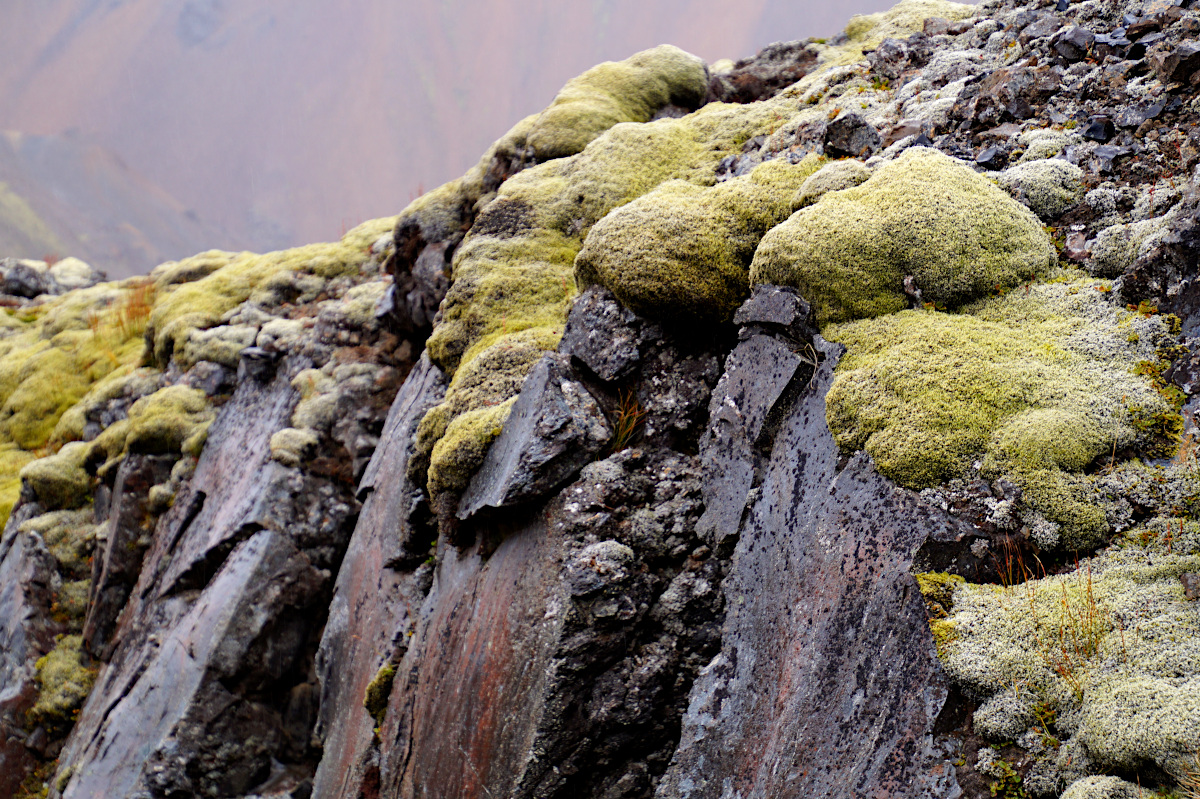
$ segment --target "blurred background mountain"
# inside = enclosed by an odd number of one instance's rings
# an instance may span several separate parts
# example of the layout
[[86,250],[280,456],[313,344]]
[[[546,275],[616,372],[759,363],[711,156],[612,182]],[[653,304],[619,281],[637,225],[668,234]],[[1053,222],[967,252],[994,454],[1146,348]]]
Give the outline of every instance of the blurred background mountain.
[[710,60],[746,57],[772,41],[835,35],[851,14],[885,10],[891,0],[848,0],[844,3],[789,0],[596,0],[568,3],[539,0],[341,0],[7,0],[0,19],[0,130],[14,131],[0,136],[0,257],[80,256],[115,277],[146,271],[158,262],[210,248],[266,250],[332,238],[363,220],[396,213],[418,194],[462,173],[514,122],[546,105],[565,81],[600,61],[621,59],[655,44],[670,42]]

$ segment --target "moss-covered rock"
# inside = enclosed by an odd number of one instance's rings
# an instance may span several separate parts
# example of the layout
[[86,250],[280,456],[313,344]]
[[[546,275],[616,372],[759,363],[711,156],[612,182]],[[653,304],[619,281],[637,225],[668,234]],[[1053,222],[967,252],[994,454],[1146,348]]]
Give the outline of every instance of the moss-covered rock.
[[793,200],[793,210],[798,210],[814,203],[827,193],[852,188],[865,182],[871,176],[871,171],[860,161],[853,159],[843,159],[826,164],[804,181]]
[[1079,167],[1061,159],[1044,159],[1019,164],[999,173],[998,178],[1000,185],[1044,220],[1054,219],[1082,199],[1085,190],[1082,183],[1083,171]]
[[813,304],[819,324],[892,313],[907,307],[904,278],[911,275],[925,300],[954,307],[984,296],[997,288],[1010,288],[1049,268],[1057,254],[1035,215],[963,163],[929,148],[915,147],[877,169],[868,180],[857,187],[827,194],[814,204],[795,213],[763,238],[751,266],[751,282],[793,285]]
[[607,286],[625,306],[648,318],[697,321],[726,320],[749,294],[749,263],[763,234],[791,214],[793,196],[820,164],[820,158],[811,155],[796,166],[784,159],[765,162],[748,174],[707,189],[682,180],[671,181],[608,214],[593,227],[575,261],[576,279],[581,283]]
[[82,706],[94,683],[97,670],[90,665],[90,660],[83,650],[82,639],[80,635],[67,635],[59,638],[53,650],[36,662],[36,676],[40,689],[37,701],[27,715],[31,723],[43,725],[57,735],[65,733],[74,724],[74,715]]
[[315,455],[319,444],[319,437],[312,429],[285,428],[272,435],[269,446],[272,458],[286,466],[294,467],[299,466],[307,460]]
[[670,104],[693,109],[702,102],[707,91],[708,73],[702,60],[674,46],[661,45],[619,62],[605,62],[569,81],[537,119],[526,139],[540,161],[571,155],[578,152],[599,134],[621,122],[647,122],[658,109]]
[[207,253],[158,272],[155,285],[158,297],[149,316],[146,334],[155,362],[163,366],[174,352],[184,353],[190,339],[197,332],[219,325],[224,315],[248,299],[261,284],[284,273],[302,272],[321,277],[329,277],[356,271],[370,258],[370,245],[395,225],[393,217],[368,221],[349,231],[337,242],[310,245],[266,254],[242,253],[233,256],[223,253]]
[[124,439],[125,451],[155,454],[180,453],[198,455],[215,414],[202,391],[175,384],[136,401],[129,409],[127,430]]
[[21,469],[19,475],[24,489],[48,510],[78,508],[91,500],[91,479],[83,467],[90,447],[82,442],[65,444],[57,454],[32,461]]
[[946,623],[954,630],[939,653],[950,677],[985,698],[1009,693],[1019,701],[993,703],[990,726],[1005,732],[1034,725],[1034,717],[1054,720],[1057,734],[1082,750],[1096,771],[1136,772],[1147,762],[1176,777],[1193,764],[1200,740],[1200,617],[1185,597],[1179,575],[1200,569],[1200,557],[1159,548],[1128,547],[1108,550],[1067,574],[1034,579],[1014,587],[962,585],[955,590],[953,614]]
[[838,444],[847,450],[866,449],[882,472],[906,487],[921,489],[963,475],[969,463],[979,458],[987,476],[1008,475],[1025,488],[1025,500],[1064,528],[1066,543],[1074,546],[1095,545],[1106,528],[1103,510],[1087,501],[1088,488],[1077,474],[1101,455],[1148,440],[1151,418],[1174,411],[1145,377],[1134,373],[1140,363],[1154,357],[1155,342],[1163,341],[1168,333],[1162,321],[1116,309],[1103,298],[1107,283],[1078,279],[1070,282],[1037,284],[967,307],[962,315],[912,311],[826,328],[825,335],[848,346],[827,397],[827,418]]

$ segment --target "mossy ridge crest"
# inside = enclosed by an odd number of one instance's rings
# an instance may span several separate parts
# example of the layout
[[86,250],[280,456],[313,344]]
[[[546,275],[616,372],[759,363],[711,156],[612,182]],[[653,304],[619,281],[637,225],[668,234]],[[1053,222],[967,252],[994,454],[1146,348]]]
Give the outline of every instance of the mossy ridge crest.
[[1026,491],[1026,502],[1063,528],[1064,544],[1091,548],[1102,542],[1107,527],[1103,511],[1091,506],[1089,483],[1081,472],[1103,454],[1147,443],[1148,436],[1129,409],[1171,414],[1174,410],[1135,369],[1169,333],[1161,320],[1113,308],[1104,298],[1105,282],[1078,278],[1070,282],[1037,284],[968,306],[959,314],[912,311],[825,327],[825,336],[848,346],[827,397],[827,420],[839,446],[847,450],[866,449],[883,473],[910,489],[928,488],[963,475],[972,461],[979,459],[985,476],[1010,478]]
[[896,312],[909,305],[904,279],[910,276],[926,301],[957,307],[985,295],[997,288],[1012,288],[1047,270],[1057,257],[1049,238],[1034,214],[961,162],[930,148],[912,147],[895,160],[878,167],[869,179],[857,186],[826,194],[766,233],[751,265],[751,282],[793,285],[812,302],[818,323],[839,322]]

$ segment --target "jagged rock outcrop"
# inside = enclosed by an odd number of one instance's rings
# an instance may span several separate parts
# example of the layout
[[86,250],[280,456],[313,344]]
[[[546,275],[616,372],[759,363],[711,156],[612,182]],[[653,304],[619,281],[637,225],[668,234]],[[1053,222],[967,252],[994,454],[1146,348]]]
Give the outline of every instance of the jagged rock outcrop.
[[1197,163],[1193,47],[1200,14],[1178,4],[1133,11],[1104,0],[1055,6],[908,0],[882,15],[854,19],[838,39],[779,45],[720,71],[670,47],[595,69],[569,84],[546,114],[519,122],[468,175],[333,243],[262,255],[211,252],[158,268],[149,278],[15,300],[0,321],[0,496],[14,505],[0,547],[0,790],[57,796],[586,797],[968,796],[1097,797],[1188,786],[1199,747],[1196,575],[1200,573],[1200,494],[1195,481]]

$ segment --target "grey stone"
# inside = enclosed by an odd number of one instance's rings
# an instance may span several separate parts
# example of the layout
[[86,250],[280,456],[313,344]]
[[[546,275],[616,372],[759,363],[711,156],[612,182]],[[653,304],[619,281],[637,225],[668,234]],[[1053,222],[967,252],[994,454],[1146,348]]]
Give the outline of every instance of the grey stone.
[[0,261],[0,293],[18,297],[31,299],[50,292],[50,282],[47,274],[40,272],[16,259],[7,258]]
[[636,315],[622,306],[608,289],[597,286],[588,288],[576,299],[568,316],[559,351],[574,356],[598,377],[607,382],[627,376],[639,362],[640,325]]
[[1092,117],[1090,122],[1080,133],[1084,138],[1103,143],[1112,139],[1115,134],[1115,130],[1113,122],[1106,117]]
[[1097,170],[1104,173],[1111,173],[1115,168],[1117,159],[1131,155],[1132,151],[1128,148],[1110,145],[1103,145],[1096,147],[1093,151],[1093,162]]
[[750,509],[724,589],[728,609],[719,653],[694,684],[679,746],[655,794],[662,799],[798,796],[952,797],[961,795],[946,754],[933,740],[933,727],[948,694],[946,678],[937,660],[921,597],[910,571],[912,553],[937,528],[951,526],[942,513],[879,475],[864,454],[855,455],[845,468],[839,468],[840,453],[825,422],[824,396],[833,378],[834,356],[819,368],[816,380],[791,411],[774,442],[759,496]]
[[1194,573],[1186,573],[1181,575],[1180,579],[1183,584],[1186,599],[1193,601],[1200,598],[1200,574]]
[[882,140],[876,129],[857,114],[847,113],[828,123],[824,135],[824,143],[827,154],[857,157],[867,157],[878,151],[882,145]]
[[1182,83],[1188,81],[1200,67],[1200,45],[1196,42],[1184,42],[1172,47],[1162,43],[1147,55],[1147,59],[1155,74],[1164,82]]
[[1080,26],[1071,26],[1056,35],[1052,41],[1051,47],[1059,56],[1068,61],[1079,61],[1085,59],[1095,43],[1095,33]]
[[465,520],[483,507],[507,507],[547,494],[568,480],[607,444],[613,433],[606,417],[588,391],[574,376],[564,356],[549,353],[536,365],[527,378],[500,435],[493,443],[483,463],[463,494],[458,511],[458,517]]
[[795,338],[806,339],[810,338],[813,331],[811,306],[794,288],[760,284],[754,287],[748,300],[735,312],[734,323],[742,326],[754,324],[768,325]]
[[976,163],[985,168],[991,170],[1001,169],[1007,162],[1007,157],[1001,148],[997,146],[991,146],[981,151],[975,158]]

